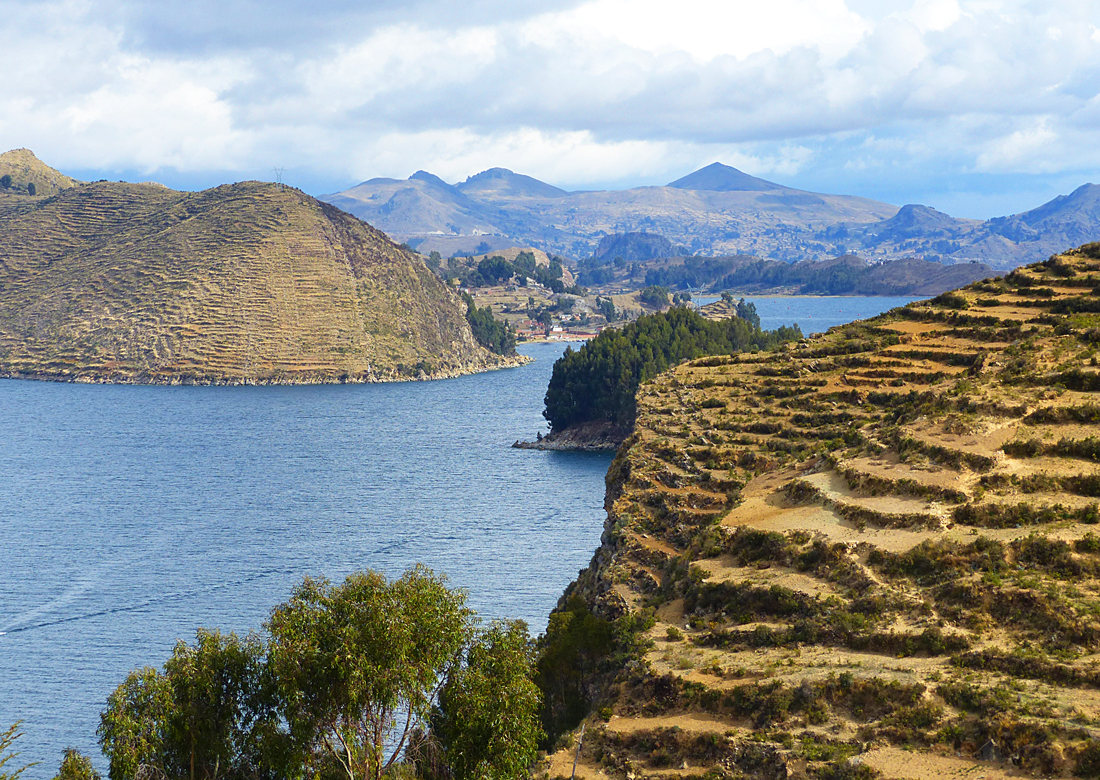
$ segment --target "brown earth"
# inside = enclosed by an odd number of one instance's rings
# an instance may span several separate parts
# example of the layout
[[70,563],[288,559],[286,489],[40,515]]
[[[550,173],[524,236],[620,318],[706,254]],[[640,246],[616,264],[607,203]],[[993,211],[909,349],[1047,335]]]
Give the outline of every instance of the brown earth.
[[47,199],[9,190],[0,195],[0,375],[61,380],[160,383],[298,383],[385,381],[449,376],[522,362],[522,358],[501,359],[477,344],[466,321],[464,304],[417,257],[358,219],[289,187],[246,181],[196,193],[176,192],[160,186],[101,182],[69,186]]
[[709,357],[682,364],[639,389],[637,425],[610,468],[604,543],[572,589],[597,614],[611,620],[640,619],[643,630],[624,664],[606,673],[593,699],[581,761],[587,777],[881,777],[904,778],[1094,776],[1100,769],[1100,471],[1100,368],[1100,247],[1091,245],[1039,264],[766,353]]

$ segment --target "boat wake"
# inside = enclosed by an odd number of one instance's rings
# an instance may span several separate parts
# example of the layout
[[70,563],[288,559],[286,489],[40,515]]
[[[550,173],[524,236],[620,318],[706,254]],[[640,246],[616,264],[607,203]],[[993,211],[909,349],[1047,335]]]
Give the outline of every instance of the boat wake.
[[73,591],[89,589],[76,587],[52,602],[14,619],[0,629],[0,635],[14,634],[83,621],[114,614],[143,611],[159,605],[189,600],[206,594],[242,586],[272,576],[293,573],[293,569],[288,566],[263,570],[237,580],[162,594],[139,602],[33,622],[37,618],[74,599],[76,594],[70,595]]

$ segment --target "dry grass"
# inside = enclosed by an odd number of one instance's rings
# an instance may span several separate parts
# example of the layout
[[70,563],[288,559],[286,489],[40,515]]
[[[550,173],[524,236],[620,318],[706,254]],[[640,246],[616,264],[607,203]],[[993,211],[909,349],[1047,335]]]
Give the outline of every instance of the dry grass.
[[101,183],[70,187],[49,200],[27,199],[33,206],[0,215],[6,241],[0,249],[0,369],[6,375],[94,381],[183,382],[278,382],[367,381],[453,374],[494,364],[495,359],[473,341],[461,303],[420,261],[369,226],[296,190],[253,181],[196,193],[178,193],[159,186]]
[[[1093,272],[1096,260],[1072,253],[1055,264],[1032,266],[1023,272],[1050,295],[979,283],[948,297],[840,328],[772,354],[743,355],[685,363],[640,389],[637,431],[611,471],[619,476],[598,566],[579,580],[592,606],[606,614],[653,609],[652,650],[601,700],[623,716],[605,728],[620,733],[653,730],[681,718],[680,730],[695,733],[709,722],[724,748],[659,748],[717,776],[770,776],[737,762],[753,744],[769,746],[790,777],[803,777],[856,759],[886,777],[1065,776],[1085,769],[1100,737],[1100,688],[1084,682],[1100,655],[1100,554],[1097,465],[1088,459],[1041,452],[1029,457],[1005,445],[1025,438],[1088,452],[1094,391],[1058,385],[1085,383],[1093,349],[1085,315],[1058,312],[1089,294],[1056,274]],[[661,776],[665,772],[632,741],[611,741],[601,760],[609,773]],[[772,710],[752,710],[748,731],[725,733],[745,726],[745,696],[770,696]],[[997,761],[981,762],[973,756],[989,738],[998,744]],[[920,692],[917,705],[892,698],[890,684]],[[993,652],[995,671],[959,659]],[[646,692],[671,686],[679,693],[650,701]]]

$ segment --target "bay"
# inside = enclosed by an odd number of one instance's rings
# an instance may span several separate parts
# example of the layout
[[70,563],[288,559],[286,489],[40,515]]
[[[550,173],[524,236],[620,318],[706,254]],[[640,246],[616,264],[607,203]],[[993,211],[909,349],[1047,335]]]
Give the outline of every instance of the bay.
[[[565,586],[590,559],[602,533],[604,477],[611,455],[513,450],[510,443],[545,428],[542,398],[561,343],[521,346],[536,362],[520,368],[427,383],[297,387],[148,387],[0,381],[0,728],[22,719],[19,762],[42,761],[25,778],[52,778],[65,747],[78,747],[105,771],[94,733],[107,696],[135,667],[162,665],[177,640],[191,640],[199,626],[242,632],[260,629],[265,618],[305,575],[339,580],[352,571],[373,568],[394,576],[421,562],[468,590],[471,605],[484,617],[522,618],[538,634]],[[911,299],[754,298],[765,328],[792,323],[837,324],[884,310]]]
[[[766,297],[744,296],[745,300],[754,304],[761,319],[761,327],[766,330],[786,325],[798,324],[804,335],[824,332],[832,327],[867,318],[922,298],[912,297],[798,296],[782,296]],[[719,300],[719,296],[697,296],[692,301],[701,306]],[[737,299],[743,296],[733,296]]]

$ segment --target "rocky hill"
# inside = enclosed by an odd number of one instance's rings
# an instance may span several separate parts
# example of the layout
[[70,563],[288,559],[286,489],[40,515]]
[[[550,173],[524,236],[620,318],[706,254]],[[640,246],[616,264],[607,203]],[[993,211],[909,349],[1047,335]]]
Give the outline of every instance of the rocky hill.
[[751,176],[716,162],[662,187],[641,187],[623,191],[568,192],[506,169],[493,168],[453,186],[422,170],[407,180],[374,179],[326,199],[402,240],[429,242],[431,249],[470,252],[482,241],[491,241],[490,250],[509,245],[530,245],[578,259],[592,256],[602,238],[618,233],[652,233],[700,255],[743,255],[787,262],[824,259],[851,252],[876,261],[914,257],[950,264],[982,262],[1002,270],[1045,259],[1050,255],[1089,240],[1100,227],[1100,187],[1089,184],[1026,213],[984,221],[959,219],[915,203],[900,208],[860,197],[805,192]]
[[11,180],[9,185],[6,189],[8,194],[34,195],[40,197],[49,197],[80,183],[43,163],[29,149],[15,149],[0,154],[0,177],[9,176]]
[[176,192],[160,186],[101,182],[63,188],[50,197],[31,197],[14,189],[0,193],[0,371],[9,376],[85,381],[230,383],[375,381],[445,376],[492,367],[503,362],[475,343],[462,304],[418,258],[354,217],[293,189],[251,181],[194,193]]
[[[886,778],[1100,776],[1100,400],[1100,243],[769,352],[700,358],[665,373],[637,392],[637,425],[609,470],[604,544],[561,602],[559,614],[606,630],[615,646],[591,649],[579,695],[589,713],[577,773],[582,778],[760,777]],[[551,754],[548,774],[569,774],[572,747]],[[551,620],[550,648],[564,647],[570,621]]]

